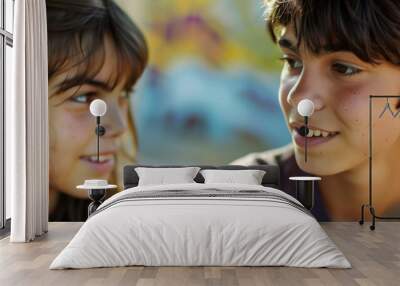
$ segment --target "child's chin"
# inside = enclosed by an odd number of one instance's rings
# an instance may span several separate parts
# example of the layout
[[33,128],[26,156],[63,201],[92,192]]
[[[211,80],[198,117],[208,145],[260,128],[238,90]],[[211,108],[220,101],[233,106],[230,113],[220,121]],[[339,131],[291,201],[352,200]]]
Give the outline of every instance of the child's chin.
[[332,175],[336,173],[331,167],[332,163],[330,163],[322,158],[315,158],[315,156],[311,156],[308,153],[307,162],[305,162],[305,157],[303,153],[300,154],[296,153],[295,155],[297,164],[300,169],[305,172],[316,176],[325,176]]
[[62,192],[74,198],[81,199],[88,199],[88,194],[87,190],[81,190],[75,189],[73,190],[67,190],[69,191],[62,190]]

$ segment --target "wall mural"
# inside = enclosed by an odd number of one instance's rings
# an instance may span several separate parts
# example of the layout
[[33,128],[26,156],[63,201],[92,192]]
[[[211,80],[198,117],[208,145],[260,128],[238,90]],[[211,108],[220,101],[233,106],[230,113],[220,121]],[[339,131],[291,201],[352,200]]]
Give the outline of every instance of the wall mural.
[[146,73],[136,89],[133,106],[138,129],[139,147],[138,160],[142,162],[157,163],[190,163],[221,164],[228,163],[240,156],[249,152],[270,149],[291,142],[278,102],[279,73],[281,64],[278,59],[279,52],[267,35],[260,1],[209,1],[176,1],[159,0],[150,2],[143,1],[140,11],[127,1],[121,3],[127,5],[126,10],[139,11],[133,14],[145,13],[138,20],[148,40],[150,51],[150,61]]
[[[266,26],[262,0],[156,0],[152,1],[110,0],[47,0],[49,71],[50,163],[50,220],[86,220],[89,201],[86,192],[75,189],[87,179],[105,179],[122,189],[122,167],[132,163],[155,164],[208,164],[213,165],[236,164],[278,164],[281,168],[282,189],[289,194],[294,194],[294,183],[289,180],[289,176],[312,175],[322,177],[316,188],[315,207],[312,211],[318,220],[355,220],[359,218],[361,205],[368,201],[368,96],[375,91],[384,91],[386,95],[394,92],[386,84],[391,78],[381,78],[385,84],[374,83],[372,78],[358,76],[363,69],[355,67],[366,64],[355,48],[359,46],[356,39],[342,35],[340,46],[348,48],[349,54],[336,54],[333,61],[329,53],[313,57],[307,57],[289,52],[296,37],[290,26],[281,31],[286,40],[280,43],[281,48],[270,39]],[[396,157],[398,148],[393,148],[397,133],[391,133],[389,129],[398,123],[389,122],[384,116],[374,128],[377,132],[377,153],[383,154],[374,166],[381,171],[374,189],[389,189],[381,184],[394,177],[382,156],[390,151],[391,157]],[[381,214],[399,215],[400,195],[397,191],[389,190],[376,194],[377,212]],[[95,130],[96,119],[89,111],[89,105],[95,99],[103,99],[107,105],[107,114],[100,120],[107,132],[100,138],[100,155],[98,161]],[[309,129],[302,127],[303,118],[295,111],[299,99],[311,97],[316,109],[309,119]],[[296,85],[302,73],[303,63],[315,68],[309,82]],[[398,113],[398,102],[388,99],[389,111]],[[313,32],[320,33],[318,21],[324,19],[316,15]],[[304,160],[304,141],[308,142],[308,161]],[[358,25],[345,24],[348,29],[357,34]],[[380,110],[386,105],[383,101],[375,106]],[[377,45],[363,50],[372,51]],[[309,37],[311,43],[317,37]]]

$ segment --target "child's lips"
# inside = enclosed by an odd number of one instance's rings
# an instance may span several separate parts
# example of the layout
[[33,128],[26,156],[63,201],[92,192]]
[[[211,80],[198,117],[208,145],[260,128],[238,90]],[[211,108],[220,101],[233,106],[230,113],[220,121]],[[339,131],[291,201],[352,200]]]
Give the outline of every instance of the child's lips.
[[96,163],[104,163],[113,159],[114,157],[114,155],[113,154],[109,154],[105,155],[101,154],[98,159],[97,156],[98,155],[93,155],[81,156],[80,158],[89,162]]
[[[313,124],[308,124],[308,129],[318,131],[322,134],[321,135],[324,133],[328,134],[339,133],[339,131],[332,131],[331,128],[327,129],[312,125]],[[289,123],[289,127],[292,129],[296,129],[299,130],[300,128],[305,127],[305,126],[304,122],[292,121]]]
[[292,130],[292,135],[296,144],[301,148],[305,148],[306,137],[307,139],[307,147],[310,147],[317,146],[330,141],[336,137],[341,133],[339,132],[331,132],[328,134],[317,133],[318,136],[315,136],[311,131],[311,135],[310,132],[307,137],[301,135],[298,128],[297,130],[296,128]]
[[88,164],[90,168],[94,170],[96,172],[102,173],[106,173],[110,172],[113,168],[115,163],[114,154],[102,154],[99,156],[99,160],[97,160],[97,155],[90,155],[82,156],[79,158],[87,164]]

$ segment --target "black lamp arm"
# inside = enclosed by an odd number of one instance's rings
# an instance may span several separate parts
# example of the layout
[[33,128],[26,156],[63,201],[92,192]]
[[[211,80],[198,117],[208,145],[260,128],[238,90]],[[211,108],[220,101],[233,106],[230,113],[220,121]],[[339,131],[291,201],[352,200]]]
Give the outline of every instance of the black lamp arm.
[[308,152],[307,147],[307,135],[309,131],[308,126],[308,116],[305,116],[305,162],[307,162],[307,150]]
[[100,123],[100,116],[96,116],[96,123],[97,125],[95,131],[96,135],[101,136],[103,136],[104,135],[106,131],[104,127]]
[[100,125],[100,116],[96,116],[96,127],[95,132],[97,136],[97,162],[100,162],[99,157],[100,142],[99,138],[104,135],[106,131],[104,127],[105,126]]

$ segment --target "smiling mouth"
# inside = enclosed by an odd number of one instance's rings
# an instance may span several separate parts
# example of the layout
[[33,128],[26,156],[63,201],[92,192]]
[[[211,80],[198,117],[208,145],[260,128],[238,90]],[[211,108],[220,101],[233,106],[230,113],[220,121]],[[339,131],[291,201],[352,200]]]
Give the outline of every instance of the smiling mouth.
[[100,164],[105,164],[113,161],[114,160],[114,156],[113,154],[110,154],[106,155],[100,155],[98,161],[97,155],[83,156],[80,157],[80,159],[91,163]]
[[305,148],[306,144],[306,140],[307,142],[307,146],[311,148],[316,147],[321,144],[325,143],[332,140],[340,134],[340,132],[335,131],[333,132],[324,130],[320,130],[315,128],[308,128],[308,130],[307,134],[305,134],[307,129],[304,125],[302,126],[293,128],[293,132],[292,134],[295,144],[301,148]]
[[113,170],[115,163],[115,153],[109,153],[107,154],[101,154],[99,157],[99,162],[97,159],[97,155],[90,155],[82,156],[81,155],[80,160],[85,163],[86,167],[93,172],[98,175],[101,176],[109,175],[112,170]]
[[294,128],[299,135],[303,137],[312,138],[319,137],[326,138],[333,137],[339,134],[341,132],[333,131],[334,132],[321,130],[318,129],[308,128],[308,133],[307,131],[306,133],[307,129],[304,125],[299,128]]

